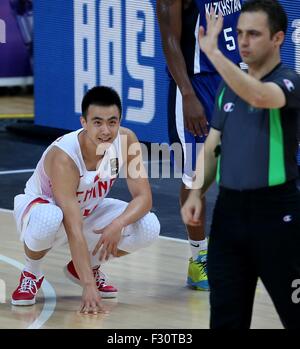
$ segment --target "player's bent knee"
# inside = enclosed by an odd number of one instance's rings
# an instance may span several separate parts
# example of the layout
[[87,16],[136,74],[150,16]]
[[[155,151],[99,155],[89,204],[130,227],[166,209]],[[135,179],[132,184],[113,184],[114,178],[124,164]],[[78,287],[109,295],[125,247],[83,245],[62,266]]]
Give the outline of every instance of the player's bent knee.
[[152,243],[158,238],[160,231],[160,224],[155,214],[149,213],[142,218],[136,222],[127,226],[124,231],[124,233],[118,247],[119,250],[124,251],[128,253],[131,253],[140,249],[148,246]]
[[29,221],[24,237],[30,235],[31,239],[39,241],[50,240],[54,240],[55,236],[59,229],[63,219],[63,214],[62,210],[58,207],[52,204],[39,204],[32,208]]
[[154,213],[151,212],[147,214],[139,221],[139,231],[140,241],[143,246],[141,247],[145,247],[149,245],[155,241],[159,236],[160,232],[160,225],[159,221],[157,217]]
[[58,231],[63,219],[63,215],[62,210],[58,207],[54,205],[50,204],[40,204],[33,208],[30,216],[29,225],[32,231],[32,235],[38,240],[42,240],[56,234],[57,230]]

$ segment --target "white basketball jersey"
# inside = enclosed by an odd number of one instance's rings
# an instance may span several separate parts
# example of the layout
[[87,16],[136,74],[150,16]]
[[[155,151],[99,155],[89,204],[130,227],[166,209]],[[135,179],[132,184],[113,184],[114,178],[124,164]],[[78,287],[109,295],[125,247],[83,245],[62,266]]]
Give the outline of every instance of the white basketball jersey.
[[97,208],[99,204],[108,194],[119,173],[123,163],[121,144],[121,138],[119,133],[115,140],[106,151],[99,166],[96,171],[91,171],[87,170],[83,159],[78,138],[79,133],[83,131],[83,128],[67,134],[53,142],[44,152],[33,174],[26,184],[25,193],[31,196],[40,197],[49,201],[55,203],[51,187],[51,182],[44,169],[44,160],[47,153],[54,145],[64,151],[75,163],[80,173],[80,181],[77,190],[77,195],[78,201],[83,217],[87,217]]

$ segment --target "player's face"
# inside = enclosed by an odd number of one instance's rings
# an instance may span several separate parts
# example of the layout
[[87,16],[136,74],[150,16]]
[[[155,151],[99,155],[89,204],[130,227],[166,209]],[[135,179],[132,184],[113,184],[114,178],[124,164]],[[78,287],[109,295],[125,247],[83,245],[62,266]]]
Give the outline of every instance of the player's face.
[[245,12],[240,15],[237,27],[239,50],[243,61],[250,66],[260,66],[265,64],[272,58],[280,43],[278,40],[278,33],[271,37],[268,21],[267,14],[261,11],[256,12]]
[[109,106],[105,106],[89,105],[88,111],[86,119],[81,118],[81,122],[83,127],[87,132],[89,139],[96,145],[104,143],[112,143],[117,136],[120,125],[120,113],[118,107],[115,105]]

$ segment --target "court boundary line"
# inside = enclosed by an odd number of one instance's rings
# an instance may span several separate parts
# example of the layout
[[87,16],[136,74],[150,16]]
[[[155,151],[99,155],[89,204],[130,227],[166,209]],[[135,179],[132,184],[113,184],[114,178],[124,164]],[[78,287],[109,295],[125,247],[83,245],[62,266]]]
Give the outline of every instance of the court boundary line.
[[[41,287],[44,294],[44,304],[42,310],[40,314],[26,329],[40,329],[48,320],[53,314],[56,307],[56,293],[54,289],[50,283],[46,279],[45,278]],[[0,260],[15,267],[23,272],[24,265],[18,261],[14,259],[1,254],[0,255]]]
[[29,173],[34,172],[35,169],[22,169],[18,170],[14,170],[0,171],[0,175],[7,175],[14,174],[25,173]]
[[11,213],[13,213],[13,210],[8,209],[0,208],[0,212]]

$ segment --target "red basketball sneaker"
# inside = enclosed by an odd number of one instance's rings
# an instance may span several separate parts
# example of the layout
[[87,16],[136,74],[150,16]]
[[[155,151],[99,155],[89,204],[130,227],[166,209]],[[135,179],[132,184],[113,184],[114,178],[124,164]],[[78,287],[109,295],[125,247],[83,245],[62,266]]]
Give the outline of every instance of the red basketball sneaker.
[[[106,282],[104,272],[103,274],[100,270],[100,266],[93,268],[93,272],[96,282],[97,287],[100,293],[102,298],[113,298],[117,297],[118,290],[113,286],[111,285],[107,285]],[[64,271],[66,277],[75,283],[79,285],[81,285],[79,277],[76,271],[72,260],[65,266]]]
[[27,271],[23,271],[21,275],[19,285],[15,291],[13,293],[11,299],[11,303],[14,305],[31,305],[35,304],[35,298],[38,291],[41,286],[42,282],[43,282],[44,276],[43,276],[38,279],[37,280],[36,276]]

